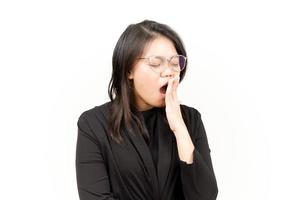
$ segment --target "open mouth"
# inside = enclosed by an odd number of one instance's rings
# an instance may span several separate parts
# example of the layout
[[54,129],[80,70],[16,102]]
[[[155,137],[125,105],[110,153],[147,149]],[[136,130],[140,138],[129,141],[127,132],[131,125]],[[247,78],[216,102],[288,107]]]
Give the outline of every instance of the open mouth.
[[167,89],[168,83],[165,84],[167,85],[165,85],[160,88],[160,92],[163,94],[165,94]]

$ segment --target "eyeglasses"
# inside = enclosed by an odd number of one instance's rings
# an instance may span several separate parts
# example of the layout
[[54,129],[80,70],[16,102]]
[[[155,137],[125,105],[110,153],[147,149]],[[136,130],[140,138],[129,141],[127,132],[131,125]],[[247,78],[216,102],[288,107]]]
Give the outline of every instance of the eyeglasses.
[[185,56],[181,55],[175,55],[169,58],[169,59],[163,56],[152,56],[145,58],[142,57],[138,59],[147,59],[150,66],[155,72],[159,73],[163,72],[166,68],[164,64],[165,64],[166,61],[168,61],[168,63],[172,68],[174,70],[178,72],[182,71],[185,67],[187,58]]

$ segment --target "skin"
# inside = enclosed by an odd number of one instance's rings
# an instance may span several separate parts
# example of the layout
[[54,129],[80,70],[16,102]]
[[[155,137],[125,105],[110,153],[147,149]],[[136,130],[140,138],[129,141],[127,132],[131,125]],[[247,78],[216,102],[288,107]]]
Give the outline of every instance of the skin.
[[[134,66],[132,70],[127,77],[133,81],[136,108],[141,111],[145,111],[155,107],[165,107],[167,119],[171,130],[172,130],[176,138],[178,151],[180,159],[190,164],[193,162],[193,155],[194,147],[181,113],[180,106],[177,95],[177,91],[179,84],[179,72],[177,72],[168,67],[168,62],[165,63],[167,66],[161,74],[154,72],[145,60],[141,58]],[[142,57],[148,57],[154,55],[164,56],[168,58],[177,54],[177,52],[172,41],[165,37],[160,36],[156,38],[145,47]],[[161,86],[165,84],[168,81],[168,86],[165,94],[161,94],[159,90]]]

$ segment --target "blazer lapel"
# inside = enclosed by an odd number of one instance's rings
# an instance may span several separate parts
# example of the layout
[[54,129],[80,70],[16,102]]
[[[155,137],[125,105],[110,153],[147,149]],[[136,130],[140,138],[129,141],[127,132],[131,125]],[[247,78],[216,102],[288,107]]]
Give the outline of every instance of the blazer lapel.
[[159,199],[159,190],[158,181],[156,173],[155,168],[150,150],[147,145],[142,135],[140,134],[132,135],[134,134],[130,133],[126,128],[126,131],[125,131],[128,136],[129,139],[136,150],[137,153],[143,163],[143,165],[147,174],[147,178],[148,178],[153,188],[153,199]]
[[154,199],[158,199],[163,193],[166,183],[169,174],[172,166],[171,165],[172,158],[174,157],[174,149],[173,145],[174,135],[169,127],[164,109],[161,109],[157,116],[158,117],[157,122],[157,129],[156,130],[159,138],[158,141],[158,156],[157,171],[156,175],[156,168],[154,164],[150,150],[143,137],[140,133],[135,135],[131,133],[125,128],[125,133],[127,134],[130,141],[136,150],[138,155],[142,161],[147,173],[150,182],[153,189],[153,195]]

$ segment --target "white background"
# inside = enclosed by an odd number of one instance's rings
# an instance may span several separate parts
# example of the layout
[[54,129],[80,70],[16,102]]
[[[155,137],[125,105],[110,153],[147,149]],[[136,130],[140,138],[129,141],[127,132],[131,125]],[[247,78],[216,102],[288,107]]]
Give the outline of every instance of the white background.
[[81,112],[108,101],[107,88],[111,73],[111,60],[113,49],[120,35],[129,24],[149,19],[168,24],[177,31],[184,41],[188,53],[189,63],[187,74],[179,89],[179,97],[182,103],[196,108],[200,111],[206,129],[219,190],[218,200],[265,200],[300,199],[299,188],[300,173],[299,150],[299,91],[300,19],[300,8],[296,1],[269,1],[263,0],[241,1],[119,1],[57,1],[11,1],[0,2],[0,67],[1,110],[0,169],[0,199],[63,200],[78,199],[75,168],[75,153],[77,134],[77,120]]

